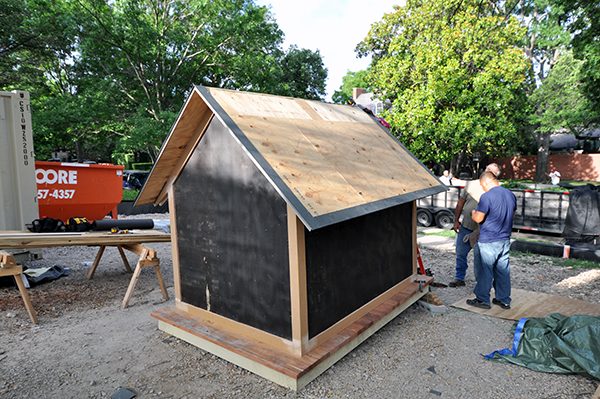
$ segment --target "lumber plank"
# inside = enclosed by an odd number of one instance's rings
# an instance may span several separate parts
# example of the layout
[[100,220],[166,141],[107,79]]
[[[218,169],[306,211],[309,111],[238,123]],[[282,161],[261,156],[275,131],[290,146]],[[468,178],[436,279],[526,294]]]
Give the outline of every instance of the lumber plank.
[[303,354],[308,343],[308,311],[307,288],[306,263],[304,231],[304,226],[295,214],[292,208],[288,204],[287,208],[288,230],[289,259],[290,277],[290,296],[292,319],[292,340],[299,355]]
[[175,193],[172,185],[169,190],[168,197],[170,224],[172,243],[171,250],[172,248],[172,264],[174,287],[176,301],[177,300],[181,301],[181,282],[180,271],[179,248],[176,218]]
[[142,231],[136,230],[129,234],[113,234],[105,232],[88,232],[75,235],[47,234],[42,234],[27,232],[3,231],[0,235],[0,248],[39,248],[61,246],[110,246],[156,242],[169,242],[171,239],[169,234],[158,232],[153,230],[149,231]]

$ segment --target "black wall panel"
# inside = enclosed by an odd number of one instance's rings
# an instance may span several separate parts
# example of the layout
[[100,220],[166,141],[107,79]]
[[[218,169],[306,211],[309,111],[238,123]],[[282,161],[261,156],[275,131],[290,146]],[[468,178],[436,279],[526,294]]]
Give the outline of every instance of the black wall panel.
[[307,271],[309,335],[312,338],[379,295],[411,275],[413,262],[412,219],[412,203],[407,203],[310,232],[305,229]]
[[174,186],[182,301],[291,340],[291,321],[286,204],[252,162],[242,148],[215,117]]

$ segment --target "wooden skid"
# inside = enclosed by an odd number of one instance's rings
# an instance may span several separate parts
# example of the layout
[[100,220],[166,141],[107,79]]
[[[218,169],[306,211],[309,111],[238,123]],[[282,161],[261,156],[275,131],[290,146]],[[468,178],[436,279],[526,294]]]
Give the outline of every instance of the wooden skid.
[[428,287],[421,292],[415,291],[399,293],[381,304],[330,339],[302,356],[296,356],[276,350],[261,343],[213,328],[210,324],[176,308],[164,308],[152,313],[153,317],[159,320],[159,329],[276,383],[293,390],[301,389],[406,309],[429,291]]

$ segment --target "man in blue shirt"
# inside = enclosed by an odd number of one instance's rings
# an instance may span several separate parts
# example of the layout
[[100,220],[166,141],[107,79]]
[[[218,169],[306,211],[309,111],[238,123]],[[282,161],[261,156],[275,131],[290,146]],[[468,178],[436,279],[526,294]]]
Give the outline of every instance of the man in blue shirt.
[[510,269],[509,260],[510,238],[514,213],[516,209],[516,198],[512,192],[500,186],[498,179],[491,172],[484,172],[479,179],[484,192],[476,209],[472,211],[472,220],[480,224],[480,232],[479,241],[474,250],[479,253],[481,261],[477,273],[477,282],[474,290],[475,298],[466,301],[469,305],[486,309],[490,309],[490,291],[493,282],[495,293],[495,297],[492,302],[504,309],[510,309],[511,295]]

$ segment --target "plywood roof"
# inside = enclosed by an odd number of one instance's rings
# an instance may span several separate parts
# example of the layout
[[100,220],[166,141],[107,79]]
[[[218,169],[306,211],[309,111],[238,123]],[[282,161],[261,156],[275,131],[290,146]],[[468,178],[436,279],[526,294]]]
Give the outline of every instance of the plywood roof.
[[309,230],[369,213],[445,190],[444,186],[434,176],[376,121],[359,108],[270,95],[209,88],[198,86],[194,90],[164,145],[158,160],[136,203],[164,202],[168,188],[180,173],[189,155],[198,143],[204,130],[213,114],[222,122],[245,148],[257,166],[296,212]]

